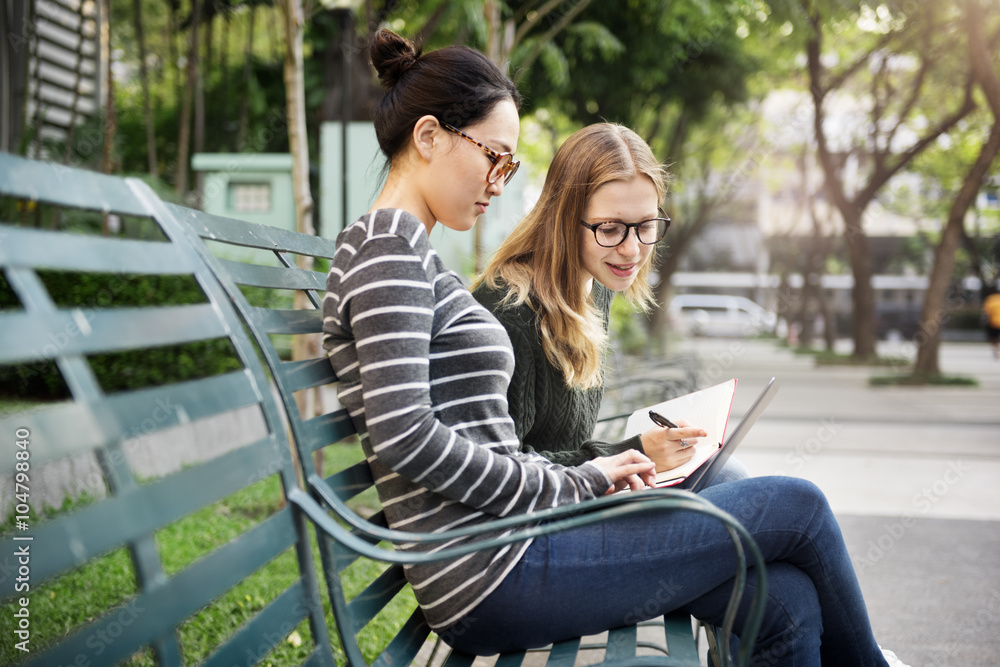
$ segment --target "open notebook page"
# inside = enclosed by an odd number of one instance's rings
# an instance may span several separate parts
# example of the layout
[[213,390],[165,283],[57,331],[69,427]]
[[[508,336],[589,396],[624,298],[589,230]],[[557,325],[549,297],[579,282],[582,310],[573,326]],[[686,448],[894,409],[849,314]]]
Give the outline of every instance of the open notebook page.
[[693,458],[686,463],[670,470],[657,472],[657,485],[668,485],[679,482],[689,475],[716,452],[723,442],[737,382],[735,378],[723,383],[657,404],[640,409],[631,415],[626,425],[626,438],[641,433],[656,426],[648,416],[648,411],[653,410],[673,421],[684,420],[692,426],[703,428],[708,437],[700,438]]

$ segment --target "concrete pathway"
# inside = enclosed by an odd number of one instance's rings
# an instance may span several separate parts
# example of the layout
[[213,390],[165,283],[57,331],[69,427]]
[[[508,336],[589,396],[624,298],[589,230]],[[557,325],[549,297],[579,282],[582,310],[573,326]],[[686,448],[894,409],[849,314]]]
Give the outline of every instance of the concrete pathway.
[[[739,450],[739,457],[755,475],[786,474],[813,480],[825,491],[840,521],[863,588],[877,639],[912,667],[1000,667],[1000,361],[993,360],[985,343],[945,344],[940,355],[944,373],[977,377],[980,387],[868,387],[868,377],[887,371],[869,367],[817,367],[809,356],[799,356],[768,341],[694,339],[681,343],[681,348],[699,355],[705,368],[704,386],[736,376],[739,381],[732,417],[739,418],[772,374],[783,387]],[[907,342],[882,345],[879,353],[912,357],[915,351]]]

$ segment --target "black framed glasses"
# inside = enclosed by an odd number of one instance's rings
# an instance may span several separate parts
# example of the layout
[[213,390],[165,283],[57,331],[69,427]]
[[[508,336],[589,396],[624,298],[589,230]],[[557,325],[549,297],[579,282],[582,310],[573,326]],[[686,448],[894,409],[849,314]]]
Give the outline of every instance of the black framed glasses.
[[513,160],[513,154],[508,152],[497,152],[464,132],[442,121],[441,125],[446,129],[461,136],[481,148],[487,155],[493,164],[487,175],[487,183],[494,184],[502,177],[505,185],[511,181],[521,162]]
[[580,224],[592,231],[598,244],[603,247],[616,247],[625,241],[631,229],[635,229],[638,241],[645,245],[654,245],[663,237],[672,220],[658,207],[661,217],[630,223],[611,221],[588,223],[581,220]]

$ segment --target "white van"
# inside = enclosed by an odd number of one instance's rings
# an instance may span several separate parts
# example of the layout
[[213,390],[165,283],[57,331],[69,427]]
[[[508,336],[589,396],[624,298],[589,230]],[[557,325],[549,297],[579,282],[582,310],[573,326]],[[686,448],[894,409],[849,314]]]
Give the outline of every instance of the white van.
[[701,294],[683,294],[674,296],[667,312],[671,325],[677,333],[686,336],[722,336],[731,337],[746,336],[750,337],[774,332],[777,321],[776,315],[768,311],[749,299],[742,297],[727,295]]

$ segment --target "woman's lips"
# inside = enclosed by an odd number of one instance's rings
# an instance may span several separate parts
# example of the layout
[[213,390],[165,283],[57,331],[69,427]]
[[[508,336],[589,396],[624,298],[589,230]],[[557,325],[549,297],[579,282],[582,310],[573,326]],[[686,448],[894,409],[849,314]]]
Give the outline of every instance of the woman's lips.
[[485,213],[487,209],[488,205],[487,203],[477,202],[476,205],[479,211],[480,216],[481,215]]
[[633,272],[636,266],[634,263],[630,264],[616,264],[606,263],[612,273],[619,277],[629,277]]

